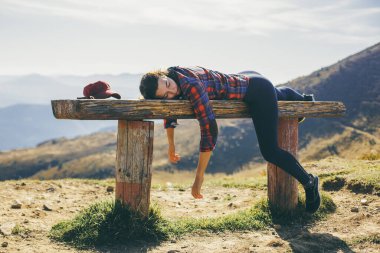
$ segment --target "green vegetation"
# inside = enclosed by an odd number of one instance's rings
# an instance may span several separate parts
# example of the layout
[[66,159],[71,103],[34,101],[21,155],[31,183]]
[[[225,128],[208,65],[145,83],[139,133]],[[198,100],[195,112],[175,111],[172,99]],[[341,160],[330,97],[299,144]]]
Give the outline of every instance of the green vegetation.
[[123,243],[144,238],[146,240],[159,240],[164,239],[168,236],[161,229],[165,226],[165,222],[162,218],[157,207],[151,206],[148,218],[144,219],[137,215],[119,202],[107,201],[94,204],[80,212],[73,220],[61,222],[52,227],[49,237],[56,240],[66,242],[80,248],[96,245],[103,245],[111,243]]
[[287,225],[285,224],[298,223],[302,224],[307,223],[312,223],[318,220],[323,219],[330,213],[335,212],[336,206],[332,199],[328,194],[322,193],[321,196],[321,205],[317,212],[313,214],[306,213],[304,210],[305,202],[305,197],[303,194],[299,195],[299,199],[297,207],[292,213],[272,210],[271,215],[272,221],[275,223],[282,224]]
[[[240,175],[237,179],[231,176],[229,177],[216,178],[216,179],[212,178],[208,179],[204,184],[204,186],[215,187],[236,188],[240,189],[244,189],[265,190],[267,187],[267,180],[266,176],[260,176],[245,178],[241,178]],[[172,183],[168,184],[157,183],[153,184],[151,188],[156,190],[167,191],[168,189],[172,189],[180,191],[184,191],[189,188],[193,185],[191,183],[187,184]]]
[[187,188],[191,187],[191,185],[187,185],[175,183],[171,184],[153,184],[151,187],[151,189],[159,190],[163,191],[167,191],[171,189],[181,191],[186,191]]
[[237,196],[233,195],[235,196],[230,196],[232,195],[228,193],[224,198],[224,201],[230,201],[235,197]]
[[351,190],[353,192],[357,193],[361,193],[368,194],[366,193],[378,195],[380,196],[380,181],[374,181],[372,177],[370,180],[369,180],[365,178],[360,178],[362,179],[356,179],[350,180],[347,184],[347,189]]
[[363,236],[356,237],[352,240],[351,244],[354,245],[366,243],[379,244],[380,244],[380,233],[371,233],[371,234]]
[[91,246],[111,244],[125,244],[132,243],[136,241],[143,241],[156,242],[173,238],[177,238],[185,234],[200,231],[216,232],[231,231],[260,230],[268,228],[273,225],[273,222],[286,224],[290,222],[297,222],[308,223],[324,217],[335,210],[335,205],[330,197],[323,195],[322,198],[323,203],[320,209],[316,214],[310,215],[303,212],[304,199],[300,198],[299,206],[291,218],[272,213],[266,200],[261,200],[249,209],[225,216],[221,216],[214,218],[183,218],[175,220],[168,220],[161,216],[159,207],[155,204],[151,206],[148,217],[144,218],[118,202],[116,203],[109,201],[96,203],[81,212],[72,220],[61,222],[52,227],[49,237],[54,240],[61,241],[80,248],[86,248]]
[[329,173],[318,175],[323,179],[322,188],[329,191],[342,189],[344,187],[353,192],[358,193],[372,194],[380,196],[380,164],[377,162],[373,162],[369,161],[363,165],[362,163],[357,166],[351,165],[350,170],[346,170],[340,171],[333,173]]
[[31,230],[22,226],[21,226],[18,224],[16,224],[14,228],[13,228],[11,232],[13,236],[14,235],[26,236],[29,235],[31,232]]
[[336,176],[332,176],[323,181],[322,186],[323,189],[329,191],[335,191],[339,190],[344,187],[346,183],[346,179],[344,177]]
[[66,180],[76,182],[78,182],[89,185],[95,185],[107,187],[108,186],[115,186],[115,179],[113,178],[100,179],[96,179],[84,178],[86,179],[80,178],[71,178],[67,179],[63,179],[61,180]]
[[212,187],[217,186],[228,188],[250,189],[261,190],[262,190],[266,189],[267,185],[267,177],[265,176],[256,176],[254,177],[241,178],[237,179],[232,177],[225,177],[218,179],[212,179],[209,181],[204,184]]
[[350,171],[348,170],[341,170],[341,171],[326,173],[324,173],[318,174],[318,177],[322,179],[322,178],[333,177],[331,176],[346,175],[350,173]]
[[380,153],[370,153],[372,152],[364,154],[360,157],[360,159],[365,160],[380,160]]

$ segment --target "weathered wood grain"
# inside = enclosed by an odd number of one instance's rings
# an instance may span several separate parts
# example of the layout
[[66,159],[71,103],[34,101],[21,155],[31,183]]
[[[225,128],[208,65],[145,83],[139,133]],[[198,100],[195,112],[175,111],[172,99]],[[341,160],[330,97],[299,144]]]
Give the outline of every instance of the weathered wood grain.
[[[183,100],[78,100],[51,100],[54,117],[61,119],[100,120],[118,120],[118,128],[116,166],[116,200],[120,200],[144,215],[148,214],[150,199],[152,152],[153,154],[153,139],[154,123],[140,120],[149,119],[161,119],[166,118],[191,119],[195,117],[189,101]],[[343,103],[334,101],[303,102],[299,101],[279,101],[279,117],[278,136],[279,146],[296,156],[298,143],[298,117],[339,117],[344,115],[346,109]],[[280,168],[268,163],[268,198],[272,207],[279,211],[291,211],[295,209],[298,199],[297,181]],[[245,102],[236,100],[215,100],[210,102],[217,118],[250,118]]]
[[116,199],[128,204],[131,208],[139,212],[145,216],[148,214],[150,199],[150,193],[152,172],[151,169],[153,153],[154,122],[144,121],[134,121],[118,120],[118,127],[117,145],[116,156],[116,190],[115,188]]
[[[298,201],[298,195],[297,180],[282,169],[271,163],[268,163],[267,167],[268,183],[268,195],[269,203],[272,209],[281,212],[291,212],[296,209]],[[280,148],[287,151],[297,158],[298,136],[298,119],[290,119],[280,118],[278,126],[278,143]]]
[[[190,119],[195,117],[189,101],[185,100],[117,100],[91,99],[79,100],[76,99],[72,100],[51,100],[54,116],[59,119],[101,120],[117,120],[119,119],[132,120],[174,118],[181,119]],[[318,101],[314,102],[292,101],[279,101],[279,117],[339,117],[344,115],[345,111],[345,107],[343,103],[334,101]],[[243,101],[235,100],[212,100],[211,103],[215,114],[217,118],[249,118],[248,109]]]

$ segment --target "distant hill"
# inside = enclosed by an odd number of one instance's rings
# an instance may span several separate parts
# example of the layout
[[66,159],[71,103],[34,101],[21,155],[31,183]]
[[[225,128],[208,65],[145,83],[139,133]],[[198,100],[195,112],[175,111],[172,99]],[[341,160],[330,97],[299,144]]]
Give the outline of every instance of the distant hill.
[[[308,76],[300,77],[289,82],[283,85],[292,87],[307,93],[314,93],[317,100],[332,101],[340,100],[346,105],[347,111],[346,116],[338,119],[339,123],[374,134],[378,131],[380,120],[380,53],[380,43],[379,43],[356,54],[350,56],[342,60],[337,63],[314,72]],[[336,127],[331,128],[323,127],[323,132],[317,133],[320,135],[326,135],[330,134],[330,130],[335,133]],[[309,128],[313,125],[310,120],[305,126],[304,131],[310,131]],[[330,120],[317,120],[318,124],[330,122]]]
[[[310,118],[300,125],[299,142],[300,151],[299,156],[302,161],[320,159],[333,154],[345,158],[358,158],[372,154],[380,153],[380,113],[379,109],[380,99],[380,43],[329,66],[314,72],[307,76],[300,77],[282,85],[290,86],[302,92],[315,94],[316,99],[326,101],[332,100],[343,101],[347,108],[347,115],[341,118],[325,119]],[[115,158],[115,133],[100,133],[73,139],[55,140],[35,148],[4,153],[0,154],[0,179],[24,177],[47,178],[78,177],[90,177],[101,178],[113,175]],[[218,120],[219,130],[219,135],[217,147],[211,159],[208,172],[225,172],[229,173],[264,161],[260,154],[252,122],[249,118],[245,120]],[[183,158],[177,166],[169,164],[166,156],[167,148],[165,132],[160,124],[155,127],[154,152],[153,168],[159,170],[171,170],[175,168],[182,170],[192,170],[196,168],[197,162],[199,139],[199,128],[195,120],[182,120],[176,131],[176,148]]]
[[0,124],[1,128],[0,135],[1,139],[0,146],[0,150],[4,150],[17,149],[21,147],[33,147],[44,141],[54,138],[65,136],[70,138],[95,132],[113,126],[115,130],[116,121],[97,121],[57,120],[53,117],[51,106],[47,105],[19,104],[3,108],[0,108]]
[[83,87],[88,84],[100,80],[107,81],[110,85],[112,89],[120,93],[123,98],[137,98],[139,95],[138,84],[142,74],[125,74],[113,75],[95,75],[83,76],[71,75],[47,76],[36,74],[17,76],[0,76],[0,86],[1,90],[0,97],[0,108],[18,104],[41,104],[50,105],[50,100],[55,99],[73,99],[82,95]]
[[[357,156],[370,151],[380,153],[379,145],[380,140],[380,44],[379,43],[356,54],[350,56],[342,60],[337,63],[314,72],[308,76],[300,77],[283,85],[286,85],[307,93],[314,93],[317,100],[330,101],[342,101],[345,105],[347,109],[345,117],[333,119],[313,119],[306,121],[300,129],[301,140],[300,144],[305,150],[309,159],[317,159],[328,154],[334,154],[339,155],[350,154]],[[323,145],[317,145],[321,140],[326,140]],[[313,149],[314,156],[309,152]],[[352,152],[355,147],[357,148],[356,152]]]
[[[66,177],[89,178],[105,178],[113,175],[114,170],[116,143],[116,132],[104,132],[102,133],[95,133],[75,138],[59,138],[43,142],[34,148],[21,149],[8,152],[0,152],[0,180],[22,178],[26,177],[45,178],[61,178]],[[198,124],[196,120],[179,120],[180,125],[177,129],[175,134],[176,138],[176,147],[182,158],[181,162],[177,165],[172,165],[167,162],[167,144],[165,132],[162,126],[162,122],[157,122],[155,127],[153,168],[160,170],[185,169],[185,170],[194,169],[197,164],[197,160],[200,136]],[[244,129],[235,132],[236,126],[241,121],[225,120],[219,123],[222,133],[218,141],[218,148],[211,159],[210,166],[208,172],[217,172],[223,163],[224,168],[234,168],[247,165],[247,161],[250,161],[258,146],[252,128],[249,137],[253,144],[253,149],[242,149],[239,142],[241,137],[246,134]],[[228,152],[235,148],[240,151],[238,159],[228,159],[224,154]],[[256,160],[263,162],[262,157],[257,157]],[[187,136],[182,139],[181,136]]]
[[0,76],[0,150],[4,151],[12,149],[21,148],[32,147],[39,143],[49,139],[64,136],[68,138],[84,134],[88,134],[106,127],[115,126],[115,123],[102,121],[89,121],[85,122],[81,121],[58,121],[53,118],[50,103],[51,99],[73,99],[82,95],[83,87],[89,83],[100,80],[104,80],[110,83],[112,89],[120,93],[123,98],[137,98],[139,95],[138,85],[141,75],[133,74],[77,76],[73,75],[51,76],[46,76],[35,74],[30,75],[18,76]]

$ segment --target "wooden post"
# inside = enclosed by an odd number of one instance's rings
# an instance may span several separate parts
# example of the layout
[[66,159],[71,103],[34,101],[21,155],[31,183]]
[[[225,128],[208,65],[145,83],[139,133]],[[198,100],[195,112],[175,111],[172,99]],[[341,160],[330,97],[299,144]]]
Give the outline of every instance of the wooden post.
[[[292,212],[296,208],[298,201],[298,195],[297,180],[281,169],[273,164],[268,163],[267,169],[268,179],[268,193],[269,203],[271,207],[274,210],[281,212]],[[298,136],[298,118],[279,118],[278,131],[278,137],[279,147],[291,153],[295,157],[297,158]]]
[[116,187],[115,192],[116,201],[120,200],[124,203],[129,205],[134,210],[140,212],[143,216],[147,216],[149,211],[151,179],[152,175],[151,171],[153,148],[154,122],[148,121],[135,121],[119,120],[118,123],[117,148],[116,155]]

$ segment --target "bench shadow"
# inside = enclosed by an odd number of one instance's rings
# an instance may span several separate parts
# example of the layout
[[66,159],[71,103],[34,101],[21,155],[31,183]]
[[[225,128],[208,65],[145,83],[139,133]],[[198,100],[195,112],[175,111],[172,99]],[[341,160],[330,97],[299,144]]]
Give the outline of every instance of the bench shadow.
[[323,253],[330,252],[335,252],[354,253],[355,251],[351,250],[347,243],[341,239],[329,233],[310,233],[307,229],[303,228],[295,228],[287,229],[290,227],[283,227],[285,228],[276,229],[276,231],[282,240],[287,241],[293,252],[319,252]]

